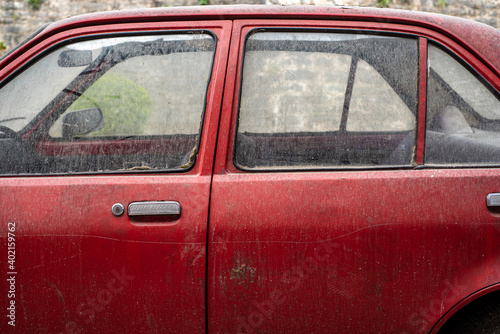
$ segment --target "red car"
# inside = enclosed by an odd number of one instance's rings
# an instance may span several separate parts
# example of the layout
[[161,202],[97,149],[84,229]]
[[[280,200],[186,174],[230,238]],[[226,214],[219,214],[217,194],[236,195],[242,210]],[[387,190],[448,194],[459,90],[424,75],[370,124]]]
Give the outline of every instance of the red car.
[[3,318],[0,329],[4,333],[496,333],[500,327],[500,31],[475,22],[434,14],[369,8],[232,6],[124,11],[84,15],[45,26],[0,61],[0,212]]

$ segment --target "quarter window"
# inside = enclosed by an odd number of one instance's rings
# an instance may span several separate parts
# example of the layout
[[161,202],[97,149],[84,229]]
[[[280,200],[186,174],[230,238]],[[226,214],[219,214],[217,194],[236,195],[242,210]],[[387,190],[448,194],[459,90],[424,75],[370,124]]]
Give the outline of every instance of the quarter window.
[[259,169],[271,167],[292,168],[411,165],[415,143],[415,126],[417,102],[417,43],[416,39],[383,36],[314,32],[259,32],[251,34],[246,41],[242,73],[241,96],[234,158],[237,165],[243,168]]
[[425,163],[430,164],[500,164],[500,95],[490,86],[484,83],[478,75],[460,62],[448,52],[434,44],[430,44],[428,51],[429,70],[428,89],[428,108],[425,153]]

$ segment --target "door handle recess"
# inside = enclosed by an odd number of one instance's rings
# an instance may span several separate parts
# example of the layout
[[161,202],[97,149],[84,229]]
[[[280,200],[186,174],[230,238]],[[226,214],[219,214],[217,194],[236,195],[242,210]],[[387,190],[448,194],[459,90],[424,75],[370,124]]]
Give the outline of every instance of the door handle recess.
[[149,202],[134,202],[129,204],[128,209],[128,216],[154,216],[177,215],[181,215],[181,206],[179,202],[175,201],[151,201]]
[[486,200],[487,207],[500,207],[500,193],[492,193],[487,195]]

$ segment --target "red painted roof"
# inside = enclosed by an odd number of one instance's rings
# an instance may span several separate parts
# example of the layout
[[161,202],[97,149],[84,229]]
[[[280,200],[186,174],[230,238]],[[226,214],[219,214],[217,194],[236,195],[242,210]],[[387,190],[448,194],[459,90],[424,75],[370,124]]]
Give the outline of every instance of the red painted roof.
[[500,73],[500,31],[484,24],[469,20],[439,14],[400,10],[360,7],[318,6],[268,6],[239,5],[235,6],[206,6],[162,8],[116,11],[87,14],[73,17],[54,23],[48,26],[41,35],[50,34],[73,27],[114,23],[171,20],[179,20],[246,19],[286,18],[293,19],[317,19],[385,22],[410,24],[438,30],[454,40],[459,41],[497,69],[497,73]]

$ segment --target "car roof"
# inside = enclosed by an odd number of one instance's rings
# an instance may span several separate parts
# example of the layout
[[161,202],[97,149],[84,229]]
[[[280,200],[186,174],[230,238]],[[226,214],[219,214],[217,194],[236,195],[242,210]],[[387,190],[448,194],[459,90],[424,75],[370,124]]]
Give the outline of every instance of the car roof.
[[481,23],[470,20],[439,14],[402,10],[362,7],[328,6],[275,6],[253,5],[229,5],[224,6],[204,6],[182,7],[156,8],[114,11],[87,14],[71,17],[48,25],[35,39],[54,34],[60,31],[77,27],[117,23],[194,20],[276,19],[319,19],[353,21],[369,21],[406,24],[428,28],[438,31],[459,43],[480,57],[482,61],[500,73],[500,31]]

